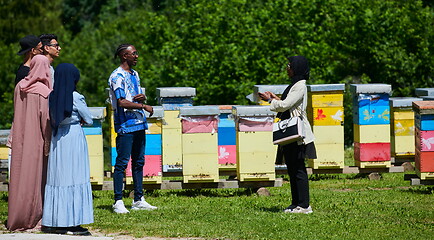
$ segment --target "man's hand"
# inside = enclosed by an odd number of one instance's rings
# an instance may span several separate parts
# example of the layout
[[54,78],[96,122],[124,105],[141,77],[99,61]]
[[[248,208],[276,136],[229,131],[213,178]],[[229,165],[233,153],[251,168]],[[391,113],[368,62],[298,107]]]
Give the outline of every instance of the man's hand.
[[149,117],[153,115],[153,107],[149,105],[144,105],[144,108],[143,109],[148,112],[150,113]]
[[140,103],[145,101],[146,100],[146,96],[143,94],[139,94],[133,97],[133,101],[137,102],[141,102]]

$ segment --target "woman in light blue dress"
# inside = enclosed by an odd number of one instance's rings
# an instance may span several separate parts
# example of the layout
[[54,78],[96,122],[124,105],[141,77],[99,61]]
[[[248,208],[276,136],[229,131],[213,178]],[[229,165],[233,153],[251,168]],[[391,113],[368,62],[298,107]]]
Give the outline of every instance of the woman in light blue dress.
[[56,68],[54,77],[55,81],[53,91],[50,95],[49,102],[50,119],[52,127],[52,136],[48,166],[42,222],[42,231],[48,233],[83,235],[90,235],[88,230],[80,226],[82,224],[89,224],[94,222],[93,214],[92,193],[90,181],[88,148],[85,136],[81,124],[92,124],[92,117],[84,98],[81,94],[76,91],[76,85],[80,77],[79,71],[73,64],[63,63]]

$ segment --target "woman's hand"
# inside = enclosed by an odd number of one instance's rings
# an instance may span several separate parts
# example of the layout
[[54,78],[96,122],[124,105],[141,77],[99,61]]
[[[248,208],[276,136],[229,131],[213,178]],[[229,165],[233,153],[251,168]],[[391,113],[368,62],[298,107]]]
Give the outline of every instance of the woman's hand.
[[265,92],[269,94],[271,99],[280,100],[280,98],[278,96],[271,92]]
[[268,101],[270,98],[271,97],[270,92],[263,92],[265,93],[258,92],[258,94],[261,99],[261,100]]
[[266,101],[271,102],[272,99],[279,100],[281,99],[274,94],[274,93],[267,91],[263,93],[259,92],[258,93],[259,97],[263,100]]

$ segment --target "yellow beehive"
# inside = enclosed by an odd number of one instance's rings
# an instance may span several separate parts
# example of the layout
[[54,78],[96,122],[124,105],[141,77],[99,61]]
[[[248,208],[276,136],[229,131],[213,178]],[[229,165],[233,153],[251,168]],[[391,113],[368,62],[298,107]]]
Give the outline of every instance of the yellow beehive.
[[182,139],[181,128],[175,129],[168,128],[164,128],[164,124],[163,126],[162,133],[162,159],[163,165],[177,165],[181,166],[182,164]]
[[363,143],[375,143],[390,142],[390,125],[388,124],[374,125],[362,125],[354,124],[354,142]]
[[275,181],[275,162],[277,146],[273,145],[271,140],[272,136],[272,132],[236,132],[237,152],[237,176],[240,181],[259,181],[264,180],[271,181]]
[[9,148],[5,146],[1,146],[0,149],[0,159],[8,159],[9,155]]
[[177,116],[179,116],[179,110],[167,110],[165,111],[164,112],[164,118],[163,129],[181,129],[181,119]]
[[110,129],[111,135],[111,139],[110,144],[111,142],[111,147],[116,147],[116,141],[117,133],[115,132],[113,116],[113,112],[112,112],[110,120],[111,125]]
[[338,125],[342,125],[344,118],[344,108],[342,107],[322,107],[320,108],[309,108],[307,112],[309,120],[312,125],[321,126]]
[[356,159],[355,164],[355,165],[361,168],[390,168],[391,166],[391,161],[357,161]]
[[393,125],[392,126],[393,129],[392,130],[395,136],[414,136],[414,119],[403,119],[399,120],[396,120],[392,121]]
[[104,168],[103,145],[103,139],[102,135],[86,135],[86,140],[87,140],[89,156],[90,166],[90,175],[91,183],[93,184],[102,185],[104,180]]
[[421,180],[433,180],[434,178],[434,172],[420,172],[419,169],[416,168],[415,171],[417,175],[418,175]]
[[153,118],[149,118],[147,119],[148,125],[148,130],[146,130],[146,133],[149,134],[162,134],[162,120],[160,119]]
[[[162,182],[162,176],[143,176],[143,184],[161,184]],[[133,178],[131,177],[126,177],[126,181],[125,181],[127,185],[129,185],[133,184]]]
[[343,106],[343,91],[330,91],[328,92],[310,92],[308,95],[309,102],[309,106],[313,107],[314,108],[335,107],[339,107]]
[[321,159],[308,159],[308,167],[312,168],[313,169],[343,169],[344,167],[344,161],[339,161],[332,159],[334,160],[329,161]]
[[269,101],[259,100],[258,105],[269,105],[271,104],[267,102]]
[[411,108],[407,109],[392,108],[393,112],[392,116],[391,114],[391,119],[399,120],[403,120],[412,119],[414,120],[414,113]]
[[313,125],[312,128],[315,138],[315,144],[341,144],[343,148],[344,142],[344,130],[343,126],[333,125],[335,126],[317,126]]
[[219,180],[218,160],[217,143],[218,139],[216,133],[193,133],[191,134],[182,134],[182,141],[183,173],[183,177],[184,183],[193,182],[218,182]]
[[344,145],[342,144],[321,144],[315,143],[315,146],[317,154],[317,159],[309,159],[308,162],[308,166],[314,169],[338,168],[344,168]]
[[415,137],[413,136],[395,136],[391,138],[391,150],[392,156],[399,157],[407,157],[414,156],[415,154]]

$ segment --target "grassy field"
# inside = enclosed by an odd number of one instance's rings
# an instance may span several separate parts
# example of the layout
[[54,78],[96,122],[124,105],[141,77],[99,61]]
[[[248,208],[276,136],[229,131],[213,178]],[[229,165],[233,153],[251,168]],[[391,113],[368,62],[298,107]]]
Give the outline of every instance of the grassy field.
[[[92,230],[107,234],[118,234],[139,237],[151,236],[162,237],[197,237],[207,239],[434,239],[434,186],[410,186],[409,181],[404,181],[404,173],[384,173],[381,180],[369,180],[366,175],[350,174],[310,175],[311,204],[315,212],[308,215],[286,214],[281,211],[289,204],[290,191],[289,183],[285,182],[283,187],[269,188],[271,196],[259,196],[251,189],[212,189],[190,190],[159,190],[145,193],[148,202],[159,207],[157,211],[138,211],[125,215],[112,214],[113,191],[94,191],[95,223],[87,226]],[[3,223],[7,218],[7,193],[3,191],[0,195],[0,219]],[[131,198],[125,199],[127,207],[131,207]],[[286,180],[288,176],[279,176]]]

